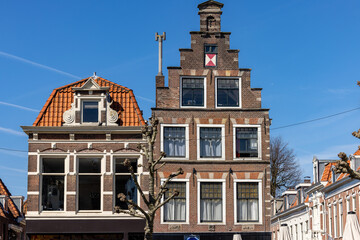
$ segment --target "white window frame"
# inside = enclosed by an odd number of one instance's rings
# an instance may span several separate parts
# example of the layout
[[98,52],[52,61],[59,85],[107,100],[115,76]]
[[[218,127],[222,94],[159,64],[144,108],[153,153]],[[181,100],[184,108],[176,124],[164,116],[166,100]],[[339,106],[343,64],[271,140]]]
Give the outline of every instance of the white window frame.
[[348,214],[348,212],[352,211],[350,209],[350,197],[348,194],[346,197],[346,214]]
[[[260,179],[234,179],[233,185],[234,197],[234,203],[233,201],[234,207],[234,225],[262,225],[263,221],[263,205],[262,186],[262,180]],[[240,182],[244,183],[245,182],[257,182],[258,184],[258,191],[259,197],[258,202],[259,206],[259,221],[257,222],[237,222],[237,183],[241,183]]]
[[[189,211],[190,205],[190,196],[189,183],[189,179],[173,179],[169,182],[185,182],[186,188],[186,217],[184,222],[174,221],[164,221],[164,207],[165,206],[161,207],[161,224],[175,224],[179,225],[182,224],[189,224],[189,217],[190,209]],[[166,179],[161,179],[161,183],[162,185],[165,180],[166,182]],[[164,197],[163,195],[162,202],[164,201]]]
[[333,214],[334,230],[334,237],[336,238],[338,237],[338,233],[337,228],[338,223],[337,219],[338,220],[337,208],[337,204],[335,201],[333,204]]
[[[113,189],[112,193],[113,197],[113,212],[115,213],[116,200],[117,196],[116,191],[116,176],[122,176],[120,175],[127,176],[131,176],[130,172],[128,173],[116,173],[116,159],[121,158],[125,158],[123,159],[129,158],[131,161],[131,159],[135,159],[137,160],[137,164],[143,164],[142,156],[137,153],[133,154],[129,154],[123,155],[116,154],[111,157],[110,168],[111,175],[113,176],[113,185],[112,189]],[[142,186],[141,183],[141,175],[143,168],[137,167],[137,173],[134,174],[138,177],[137,180],[140,186]],[[138,200],[137,204],[140,206],[141,199],[141,195],[137,189],[137,200]]]
[[[180,93],[180,100],[179,104],[180,108],[206,108],[207,104],[207,87],[206,89],[207,83],[207,77],[203,76],[180,76],[180,87],[179,85]],[[203,79],[204,83],[204,106],[183,106],[182,103],[182,86],[183,78],[196,78]]]
[[343,202],[341,198],[339,201],[339,237],[342,237],[343,235]]
[[[242,95],[241,89],[241,85],[242,81],[241,77],[230,77],[222,76],[219,76],[215,77],[215,107],[221,109],[229,109],[233,108],[238,109],[242,107],[241,95]],[[218,80],[219,78],[224,79],[238,79],[239,81],[239,106],[218,106],[217,102],[218,98],[217,100],[218,83]]]
[[352,195],[352,211],[356,212],[356,193],[355,191]]
[[[69,173],[69,156],[67,155],[41,155],[39,160],[38,169],[40,174],[39,183],[39,196],[38,200],[39,212],[40,213],[50,214],[57,215],[57,213],[63,213],[67,211],[67,177],[66,177]],[[43,176],[64,176],[64,210],[60,211],[47,211],[42,209],[42,193],[43,185],[42,187],[43,180]],[[53,159],[57,158],[64,159],[64,173],[43,173],[43,159],[45,158],[53,158]]]
[[331,212],[332,208],[331,204],[329,204],[328,207],[328,215],[329,231],[329,236],[333,237],[331,236],[333,236],[332,233],[332,210]]
[[[99,154],[91,154],[77,155],[75,159],[76,169],[76,212],[79,213],[96,213],[103,212],[103,206],[104,198],[103,200],[104,194],[104,186],[103,188],[104,180],[104,176],[106,168],[106,157],[103,153]],[[88,176],[92,175],[96,176],[100,176],[100,210],[79,210],[79,177],[80,175],[84,175]],[[100,168],[100,173],[79,173],[79,159],[81,159],[82,158],[99,158],[100,160],[100,164],[101,170]]]
[[[103,109],[101,106],[101,105],[103,102],[101,97],[97,98],[94,98],[94,96],[89,97],[91,98],[87,97],[79,97],[80,101],[80,110],[81,120],[81,124],[86,125],[98,125],[101,121],[101,110]],[[86,102],[97,102],[98,104],[98,121],[96,122],[84,122],[83,119],[84,114],[83,103]]]
[[[197,182],[197,224],[202,225],[226,225],[226,179],[198,179]],[[200,208],[200,195],[201,189],[200,187],[201,183],[205,183],[203,182],[216,183],[221,182],[222,184],[222,208],[223,206],[222,213],[222,222],[201,222]]]
[[161,138],[160,141],[161,151],[164,151],[164,127],[184,127],[185,129],[185,151],[185,157],[171,157],[173,156],[166,157],[163,159],[168,159],[185,160],[189,160],[189,124],[160,124],[161,128],[161,135],[160,133]]
[[[197,159],[206,161],[207,160],[225,160],[225,125],[221,124],[197,124]],[[212,157],[206,158],[201,158],[200,155],[200,128],[221,128],[221,132],[222,156],[218,158],[210,158]]]
[[[234,124],[233,127],[233,156],[234,160],[261,160],[262,158],[262,150],[261,152],[262,146],[261,129],[261,125],[259,124],[254,125],[244,124]],[[236,128],[252,128],[250,127],[256,128],[258,129],[257,134],[258,132],[258,143],[257,141],[258,147],[258,157],[241,157],[237,158],[236,155]]]

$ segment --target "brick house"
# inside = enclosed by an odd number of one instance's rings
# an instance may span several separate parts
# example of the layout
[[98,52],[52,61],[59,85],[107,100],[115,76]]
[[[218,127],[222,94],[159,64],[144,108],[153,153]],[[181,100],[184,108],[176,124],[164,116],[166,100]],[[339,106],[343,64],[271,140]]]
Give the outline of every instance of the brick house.
[[127,197],[135,201],[139,198],[136,189],[130,175],[122,163],[125,158],[131,159],[141,182],[143,167],[135,167],[142,163],[143,159],[136,146],[142,141],[141,125],[145,123],[132,90],[99,77],[94,74],[94,76],[54,89],[32,126],[26,126],[22,127],[28,138],[29,147],[28,158],[28,204],[26,220],[27,224],[27,236],[31,239],[135,239],[141,238],[144,227],[144,222],[125,214],[118,214],[113,211],[115,205],[127,208],[115,197],[119,193],[125,193]]
[[13,196],[8,189],[2,180],[0,178],[0,240],[6,239],[15,240],[20,240],[25,239],[25,231],[26,227],[24,215],[24,196]]
[[238,68],[238,50],[230,49],[230,32],[221,32],[221,17],[223,4],[210,0],[198,5],[200,18],[200,31],[191,31],[191,49],[180,49],[180,67],[168,67],[168,86],[165,86],[165,78],[160,73],[156,78],[156,107],[152,109],[152,114],[160,120],[156,145],[157,155],[162,151],[166,152],[165,166],[158,171],[157,185],[180,167],[186,172],[170,183],[169,190],[177,189],[181,194],[162,208],[161,213],[156,216],[155,232],[158,239],[182,239],[191,233],[203,239],[233,239],[233,234],[241,234],[242,239],[270,239],[270,209],[269,120],[269,109],[261,108],[261,88],[250,88],[250,69]]
[[[360,214],[359,208],[360,204],[360,180],[352,179],[346,174],[335,174],[336,160],[320,159],[314,157],[313,162],[313,184],[307,185],[303,192],[304,196],[301,198],[305,200],[303,204],[298,204],[299,191],[290,190],[285,191],[280,199],[273,199],[272,204],[273,211],[271,221],[271,230],[273,235],[273,239],[278,239],[278,231],[281,224],[287,224],[290,234],[293,239],[308,239],[325,240],[330,237],[337,240],[342,239],[348,212],[354,211],[359,220]],[[354,154],[350,156],[350,166],[358,171],[360,170],[360,150],[357,150]],[[291,201],[291,205],[287,206]]]

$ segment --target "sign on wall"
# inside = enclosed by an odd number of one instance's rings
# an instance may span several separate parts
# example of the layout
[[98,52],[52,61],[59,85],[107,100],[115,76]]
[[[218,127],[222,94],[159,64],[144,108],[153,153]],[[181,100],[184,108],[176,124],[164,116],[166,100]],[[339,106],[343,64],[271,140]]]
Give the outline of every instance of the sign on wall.
[[192,235],[186,235],[184,236],[184,240],[200,240],[200,236],[199,235],[195,235],[191,234]]

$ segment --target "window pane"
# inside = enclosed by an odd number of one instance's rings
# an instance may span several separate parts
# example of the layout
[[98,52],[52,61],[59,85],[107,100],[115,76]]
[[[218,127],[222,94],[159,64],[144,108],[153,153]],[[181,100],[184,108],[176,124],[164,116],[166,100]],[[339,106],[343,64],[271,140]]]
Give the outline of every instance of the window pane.
[[215,222],[222,221],[222,183],[201,183],[200,186],[200,218],[201,222]]
[[236,157],[258,157],[258,129],[256,128],[236,128]]
[[253,183],[249,182],[251,183],[237,183],[237,220],[238,222],[247,221],[258,221],[259,219],[259,202],[258,183]]
[[100,173],[101,167],[101,159],[99,158],[80,158],[79,161],[79,173]]
[[115,184],[116,188],[116,206],[118,206],[122,209],[128,209],[128,207],[126,203],[121,201],[120,200],[117,196],[119,193],[124,193],[126,196],[128,200],[133,200],[136,204],[137,202],[137,189],[133,180],[131,176],[116,176]]
[[83,102],[83,122],[98,122],[98,102]]
[[239,80],[237,79],[217,79],[217,106],[232,106],[234,107],[239,106]]
[[222,144],[221,139],[222,141],[221,132],[221,128],[200,128],[200,157],[221,157],[222,155]]
[[43,158],[42,161],[43,169],[42,167],[42,172],[45,173],[64,173],[64,159],[58,158]]
[[101,177],[99,176],[79,176],[79,210],[100,210],[100,187]]
[[182,105],[185,106],[203,106],[204,104],[204,79],[202,78],[183,78],[182,81]]
[[186,183],[182,182],[172,182],[167,184],[167,188],[170,189],[165,193],[164,200],[168,198],[175,190],[179,191],[179,195],[175,197],[167,203],[164,207],[164,221],[185,221],[186,219]]
[[[128,167],[124,166],[124,162],[125,158],[117,158],[115,161],[115,169],[116,173],[130,173],[128,169]],[[134,173],[137,173],[137,159],[129,159],[131,162],[132,168],[133,166]]]
[[43,176],[42,179],[42,209],[46,211],[63,211],[64,209],[64,176]]
[[164,144],[164,153],[165,151],[167,157],[185,157],[186,147],[185,140],[186,142],[185,135],[185,127],[164,127],[164,140],[163,138]]

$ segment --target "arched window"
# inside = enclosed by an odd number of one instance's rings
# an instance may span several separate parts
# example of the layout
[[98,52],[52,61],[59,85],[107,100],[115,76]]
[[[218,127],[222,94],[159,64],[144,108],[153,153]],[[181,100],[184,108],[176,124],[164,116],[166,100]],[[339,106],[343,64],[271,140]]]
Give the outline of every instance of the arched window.
[[215,28],[215,25],[216,21],[214,17],[210,16],[207,18],[207,31],[210,31]]

